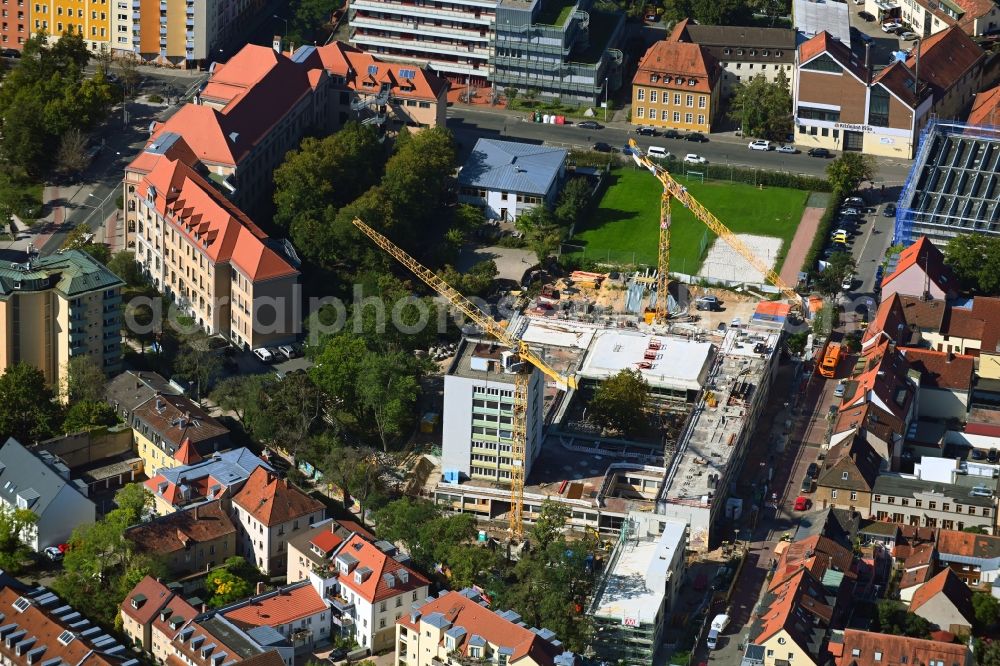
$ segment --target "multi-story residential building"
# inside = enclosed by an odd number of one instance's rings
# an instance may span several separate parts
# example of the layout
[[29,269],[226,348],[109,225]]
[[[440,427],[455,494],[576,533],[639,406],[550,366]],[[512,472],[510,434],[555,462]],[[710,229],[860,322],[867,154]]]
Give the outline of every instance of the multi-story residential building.
[[47,383],[58,392],[64,387],[71,357],[87,356],[107,374],[120,371],[122,358],[121,339],[121,288],[125,283],[87,253],[79,250],[70,250],[44,257],[30,257],[21,262],[3,262],[0,266],[0,371],[20,362],[28,363],[44,373]]
[[31,589],[6,575],[0,588],[0,611],[4,616],[4,624],[0,631],[0,660],[10,666],[32,666],[40,663],[53,664],[85,664],[89,666],[139,666],[140,662],[98,625],[64,602],[42,585]]
[[632,83],[632,124],[709,133],[719,106],[722,75],[716,59],[703,47],[697,44],[669,39],[657,42],[649,48],[641,60]]
[[218,609],[217,615],[236,626],[240,627],[250,635],[261,639],[268,634],[285,639],[291,643],[295,655],[308,654],[315,646],[329,643],[331,636],[330,601],[324,598],[315,587],[308,582],[295,583]]
[[67,541],[76,527],[93,523],[96,518],[96,505],[88,498],[86,483],[71,480],[69,468],[58,459],[43,450],[37,454],[24,447],[15,439],[9,437],[0,449],[0,502],[5,510],[26,509],[34,513],[37,519],[29,534],[24,535],[26,543],[37,552],[42,552],[46,547],[59,545]]
[[307,495],[276,475],[267,467],[258,467],[251,474],[241,489],[232,498],[233,513],[241,533],[238,550],[266,574],[286,571],[287,540],[324,518],[325,510],[323,504]]
[[665,523],[659,536],[630,535],[627,525],[609,559],[609,565],[589,610],[596,628],[593,646],[599,658],[608,662],[630,666],[643,666],[656,662],[668,619],[671,615],[677,595],[686,578],[686,559],[688,527],[685,523],[671,521]]
[[968,645],[951,642],[914,638],[902,635],[871,632],[854,629],[846,629],[833,631],[827,648],[835,666],[882,666],[886,664],[946,664],[950,666],[970,666],[974,663],[972,651]]
[[415,605],[411,611],[396,622],[396,658],[399,666],[432,666],[467,659],[474,663],[503,663],[519,666],[574,666],[579,661],[576,655],[564,649],[552,631],[544,628],[527,628],[518,614],[510,610],[499,612],[490,610],[480,595],[469,587],[460,591],[444,591],[437,597]]
[[403,60],[427,64],[436,72],[467,85],[483,86],[487,84],[492,26],[497,12],[497,0],[455,0],[448,2],[437,1],[420,4],[410,4],[381,0],[356,0],[349,5],[350,42],[371,53],[391,59]]
[[915,590],[909,605],[908,611],[927,620],[933,628],[957,634],[969,634],[975,621],[975,616],[972,600],[972,592],[952,570],[946,568]]
[[609,13],[592,8],[593,0],[499,0],[489,54],[490,80],[495,87],[505,89],[516,88],[521,92],[536,91],[539,96],[590,105],[602,103],[622,85],[623,54],[619,47],[624,37],[625,16],[620,13]]
[[169,642],[181,627],[195,618],[198,613],[180,594],[180,587],[170,587],[151,576],[147,576],[131,590],[120,606],[120,616],[122,620],[122,629],[132,643],[154,658],[156,663],[165,664],[169,655],[173,654]]
[[995,533],[996,519],[996,480],[990,478],[955,475],[953,484],[893,474],[883,474],[877,478],[872,491],[871,517],[877,520],[884,520],[907,525],[959,530],[979,526],[991,534]]
[[829,507],[854,511],[870,507],[872,489],[878,475],[883,467],[888,468],[888,462],[881,457],[861,435],[855,436],[831,447],[826,457],[822,462],[822,468],[816,480],[816,488],[813,500],[817,507],[825,509]]
[[45,31],[51,40],[55,40],[67,33],[73,33],[81,35],[87,48],[93,52],[110,51],[112,2],[108,0],[38,0],[33,3],[31,12],[32,34]]
[[885,275],[880,285],[882,301],[887,301],[895,294],[925,299],[952,299],[957,296],[959,289],[958,279],[946,264],[942,251],[926,236],[922,236],[902,250],[897,259],[895,267],[892,272]]
[[971,402],[975,373],[975,357],[968,355],[957,355],[951,352],[910,348],[903,348],[902,352],[912,369],[919,374],[919,402],[918,409],[921,417],[927,419],[955,419],[964,422]]
[[734,94],[737,87],[759,76],[763,76],[768,82],[775,82],[783,78],[791,90],[796,47],[796,30],[789,28],[759,28],[736,26],[701,25],[692,23],[689,19],[684,19],[675,26],[670,40],[681,42],[689,42],[700,46],[719,63],[722,71],[720,94],[724,100]]
[[519,213],[539,205],[554,206],[564,181],[567,150],[518,142],[479,138],[458,176],[459,201],[479,207],[489,220],[515,221]]
[[295,337],[299,324],[298,272],[282,249],[274,244],[254,223],[193,169],[182,161],[160,160],[138,183],[133,201],[137,216],[135,240],[137,262],[152,282],[209,334],[223,336],[238,346],[254,348],[283,342]]
[[352,638],[361,647],[370,649],[374,653],[393,648],[397,643],[395,639],[395,624],[416,605],[428,597],[429,581],[421,574],[407,565],[409,557],[386,541],[372,542],[358,534],[353,534],[336,548],[332,566],[314,568],[308,575],[311,584],[332,602],[333,621],[339,628],[341,636]]
[[951,569],[967,586],[974,587],[992,585],[1000,576],[1000,536],[975,534],[951,530],[938,530],[935,544],[939,563]]
[[[494,343],[465,340],[462,344],[445,379],[444,391],[446,408],[443,416],[442,469],[446,478],[463,478],[510,485],[512,462],[511,454],[514,392],[516,375],[509,371],[518,360],[512,353]],[[532,464],[541,451],[543,423],[542,414],[544,388],[541,372],[533,368],[528,385],[524,462],[524,476],[529,476]]]
[[336,520],[331,518],[318,522],[304,532],[288,540],[288,556],[286,580],[290,582],[307,579],[312,571],[321,574],[335,570],[334,556],[343,542],[354,534],[376,543],[376,536],[354,521]]
[[801,44],[797,50],[793,97],[796,130],[795,143],[802,146],[864,152],[870,154],[909,159],[914,156],[920,133],[932,116],[960,117],[979,89],[984,53],[960,28],[950,28],[918,43],[907,59],[894,62],[876,74],[871,63],[855,55],[848,46],[824,32]]
[[215,454],[203,460],[189,443],[190,448],[189,463],[173,467],[161,466],[156,474],[144,482],[146,488],[154,497],[154,511],[162,515],[167,515],[184,507],[218,499],[228,500],[241,489],[254,470],[260,467],[270,470],[270,466],[246,448],[239,448]]
[[895,14],[916,33],[925,39],[949,28],[955,26],[971,36],[981,36],[1000,28],[1000,8],[991,0],[948,0],[940,2],[925,0],[896,0],[880,3],[876,0],[865,0],[866,9],[873,12],[879,12],[881,8],[888,7],[896,8]]
[[129,373],[118,376],[111,381],[106,392],[106,397],[125,423],[132,427],[134,448],[141,459],[147,476],[155,476],[159,470],[191,464],[212,453],[229,449],[230,442],[228,429],[202,409],[199,405],[182,394],[162,392],[153,389],[164,385],[151,376],[143,380],[140,376],[154,373]]
[[214,568],[236,553],[237,531],[222,500],[215,500],[200,504],[126,528],[124,535],[133,544],[138,552],[154,554],[162,560],[172,574],[184,575]]
[[30,12],[33,3],[29,0],[7,0],[0,11],[0,49],[15,49],[20,51],[31,33],[31,17]]

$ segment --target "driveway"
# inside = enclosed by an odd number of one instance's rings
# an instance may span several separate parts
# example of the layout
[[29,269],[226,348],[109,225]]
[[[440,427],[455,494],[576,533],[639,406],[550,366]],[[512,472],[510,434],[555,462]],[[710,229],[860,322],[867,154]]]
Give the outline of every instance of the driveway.
[[462,249],[456,269],[463,272],[469,270],[474,264],[491,259],[495,261],[499,272],[498,278],[512,280],[520,284],[525,272],[530,268],[538,263],[534,252],[526,249],[508,248],[492,246],[479,248],[471,246],[467,246]]

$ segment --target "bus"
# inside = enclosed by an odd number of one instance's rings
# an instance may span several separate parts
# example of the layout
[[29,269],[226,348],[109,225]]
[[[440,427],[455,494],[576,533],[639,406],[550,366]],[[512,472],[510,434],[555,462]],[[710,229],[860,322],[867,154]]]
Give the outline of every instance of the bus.
[[828,378],[834,378],[838,364],[841,357],[842,347],[840,343],[829,343],[826,347],[821,356],[817,365],[817,370],[821,376]]

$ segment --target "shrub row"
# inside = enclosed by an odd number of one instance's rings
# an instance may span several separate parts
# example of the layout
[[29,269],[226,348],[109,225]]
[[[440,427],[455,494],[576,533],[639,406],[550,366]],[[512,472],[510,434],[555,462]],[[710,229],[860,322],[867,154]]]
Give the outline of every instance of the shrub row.
[[806,272],[811,273],[816,270],[817,260],[830,233],[833,221],[839,208],[844,198],[844,194],[838,190],[834,190],[831,194],[830,200],[828,205],[820,220],[817,231],[806,257],[803,265]]

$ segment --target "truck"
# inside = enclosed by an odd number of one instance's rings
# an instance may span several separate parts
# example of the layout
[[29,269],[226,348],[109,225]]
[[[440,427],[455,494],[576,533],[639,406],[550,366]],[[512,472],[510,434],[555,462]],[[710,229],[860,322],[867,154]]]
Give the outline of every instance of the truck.
[[714,650],[717,646],[719,637],[728,624],[730,619],[727,614],[719,614],[712,620],[709,633],[706,642],[707,646],[710,650]]

